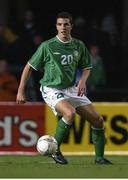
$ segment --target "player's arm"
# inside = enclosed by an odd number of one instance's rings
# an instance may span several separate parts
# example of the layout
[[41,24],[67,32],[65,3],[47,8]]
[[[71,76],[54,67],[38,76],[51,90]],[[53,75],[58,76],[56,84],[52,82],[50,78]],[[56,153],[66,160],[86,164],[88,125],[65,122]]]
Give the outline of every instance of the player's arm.
[[26,102],[25,91],[26,84],[28,79],[29,79],[30,76],[32,71],[32,67],[28,64],[26,64],[24,68],[22,73],[20,82],[17,94],[16,101],[18,104],[22,104]]
[[77,95],[79,96],[83,96],[85,94],[86,88],[86,82],[88,78],[90,73],[90,69],[88,69],[84,68],[82,71],[82,73],[77,86]]

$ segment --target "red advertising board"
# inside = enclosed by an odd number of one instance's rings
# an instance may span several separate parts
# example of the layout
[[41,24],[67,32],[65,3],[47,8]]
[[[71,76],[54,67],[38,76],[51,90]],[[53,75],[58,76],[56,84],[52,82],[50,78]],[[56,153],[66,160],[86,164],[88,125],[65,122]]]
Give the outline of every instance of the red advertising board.
[[15,103],[0,103],[0,153],[18,153],[16,154],[23,153],[36,153],[36,144],[37,140],[40,136],[45,134],[45,106],[41,103],[28,103],[21,105],[19,105]]

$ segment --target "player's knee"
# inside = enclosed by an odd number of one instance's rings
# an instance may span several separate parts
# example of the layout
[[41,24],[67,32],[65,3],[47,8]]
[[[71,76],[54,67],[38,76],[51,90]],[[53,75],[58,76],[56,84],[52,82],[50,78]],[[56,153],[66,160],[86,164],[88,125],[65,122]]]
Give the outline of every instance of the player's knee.
[[104,126],[104,120],[102,116],[98,116],[95,122],[94,127],[99,128],[103,128]]
[[75,115],[76,112],[75,109],[68,109],[65,114],[65,119],[71,123],[73,122]]

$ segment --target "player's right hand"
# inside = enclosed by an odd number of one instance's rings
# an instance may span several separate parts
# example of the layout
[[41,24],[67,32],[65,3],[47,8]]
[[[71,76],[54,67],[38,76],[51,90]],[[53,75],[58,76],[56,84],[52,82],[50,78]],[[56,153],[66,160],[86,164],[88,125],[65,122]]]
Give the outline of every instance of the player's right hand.
[[24,104],[26,102],[26,98],[24,94],[18,93],[16,99],[17,104]]

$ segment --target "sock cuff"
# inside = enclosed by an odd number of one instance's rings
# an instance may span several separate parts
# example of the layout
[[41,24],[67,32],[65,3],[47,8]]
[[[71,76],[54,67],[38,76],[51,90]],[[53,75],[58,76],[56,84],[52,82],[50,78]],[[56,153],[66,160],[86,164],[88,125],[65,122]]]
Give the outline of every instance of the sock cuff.
[[62,116],[62,120],[65,124],[69,125],[73,124],[68,122],[70,121],[68,121],[63,117]]

